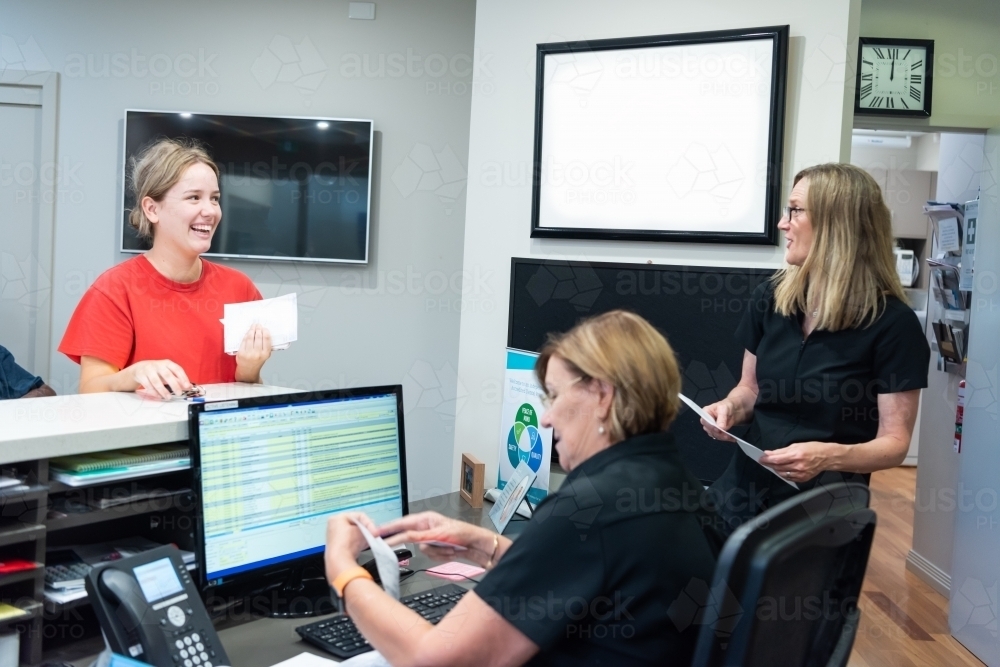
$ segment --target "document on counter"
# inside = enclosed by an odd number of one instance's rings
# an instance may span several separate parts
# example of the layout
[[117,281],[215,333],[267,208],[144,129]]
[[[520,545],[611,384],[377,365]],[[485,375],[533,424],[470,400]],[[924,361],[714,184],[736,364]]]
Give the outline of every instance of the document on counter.
[[292,658],[283,661],[272,666],[273,667],[332,667],[335,665],[347,664],[342,662],[339,663],[335,661],[312,654],[303,652]]
[[260,324],[267,329],[271,337],[273,350],[287,349],[290,343],[297,340],[297,330],[298,318],[296,293],[292,293],[279,297],[224,305],[224,317],[221,321],[224,326],[224,351],[228,354],[235,355],[246,334],[254,324]]
[[[799,488],[797,484],[787,479],[770,467],[762,464],[759,461],[764,452],[760,449],[749,443],[733,435],[727,431],[722,431],[734,439],[743,452],[755,462],[771,472],[784,482],[797,489]],[[697,414],[708,423],[714,427],[719,428],[713,418],[692,400],[682,394],[679,394],[680,399]]]

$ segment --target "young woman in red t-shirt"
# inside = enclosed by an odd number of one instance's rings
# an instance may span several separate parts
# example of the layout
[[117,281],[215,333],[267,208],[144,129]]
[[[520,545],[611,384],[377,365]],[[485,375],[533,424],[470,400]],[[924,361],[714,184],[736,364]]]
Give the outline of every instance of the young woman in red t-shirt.
[[165,398],[200,384],[238,381],[260,383],[260,370],[272,352],[270,334],[258,324],[247,333],[235,357],[224,353],[222,316],[224,304],[262,299],[252,281],[241,272],[203,260],[200,255],[208,250],[222,216],[219,200],[219,170],[206,151],[193,143],[163,139],[147,148],[131,164],[131,184],[137,204],[128,221],[141,237],[153,240],[151,250],[105,271],[85,293],[72,316],[59,350],[81,365],[80,392],[133,391],[142,386]]

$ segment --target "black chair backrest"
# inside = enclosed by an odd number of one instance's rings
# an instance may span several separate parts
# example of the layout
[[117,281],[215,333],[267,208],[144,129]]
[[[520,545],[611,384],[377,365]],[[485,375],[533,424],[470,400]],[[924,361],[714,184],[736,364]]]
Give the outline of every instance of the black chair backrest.
[[846,664],[859,618],[857,604],[876,525],[876,513],[868,507],[871,492],[864,485],[839,483],[804,492],[768,510],[735,531],[726,542],[719,558],[702,622],[692,667],[762,667],[803,666],[826,667],[831,664]]

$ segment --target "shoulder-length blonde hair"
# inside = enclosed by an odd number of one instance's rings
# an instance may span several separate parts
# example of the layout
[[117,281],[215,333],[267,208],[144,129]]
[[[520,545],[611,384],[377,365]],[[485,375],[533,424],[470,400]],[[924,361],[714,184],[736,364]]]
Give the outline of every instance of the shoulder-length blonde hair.
[[138,236],[145,240],[153,240],[153,224],[147,218],[142,208],[142,201],[147,196],[160,203],[168,191],[179,182],[188,168],[197,163],[205,164],[211,168],[218,179],[220,174],[219,168],[202,145],[191,139],[173,139],[163,138],[147,146],[129,160],[129,185],[135,198],[135,207],[129,211],[129,225],[136,230]]
[[787,266],[775,275],[775,311],[786,316],[818,310],[816,328],[834,331],[871,325],[881,315],[887,296],[894,296],[905,302],[905,296],[895,268],[890,212],[884,202],[880,188],[874,178],[862,169],[849,164],[829,163],[803,169],[795,176],[794,183],[808,178],[808,188],[805,205],[813,231],[812,245],[802,266]]
[[550,337],[540,354],[535,366],[536,377],[543,386],[549,361],[554,356],[561,357],[584,381],[603,380],[614,388],[614,396],[609,415],[609,435],[613,443],[637,435],[666,430],[677,414],[681,384],[679,370],[673,350],[665,338],[643,318],[630,312],[616,310],[585,320],[566,333]]

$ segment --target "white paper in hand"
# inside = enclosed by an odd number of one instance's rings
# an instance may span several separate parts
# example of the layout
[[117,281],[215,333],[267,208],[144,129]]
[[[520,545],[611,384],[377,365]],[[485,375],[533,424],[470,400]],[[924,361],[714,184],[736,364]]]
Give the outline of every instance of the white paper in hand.
[[[724,430],[722,432],[734,438],[743,452],[749,457],[764,468],[771,472],[784,482],[797,489],[799,488],[797,484],[787,479],[770,467],[762,464],[761,465],[759,460],[764,452],[760,449]],[[719,428],[713,418],[692,400],[680,393],[679,398],[709,424],[717,428]]]
[[399,561],[396,555],[381,537],[374,537],[367,528],[359,522],[355,522],[366,540],[374,556],[383,588],[391,596],[398,601],[400,594]]
[[246,334],[254,324],[260,324],[267,329],[271,337],[273,349],[287,349],[290,343],[297,340],[297,297],[296,292],[279,297],[248,302],[224,305],[224,317],[221,321],[224,326],[224,351],[228,354],[236,354]]

